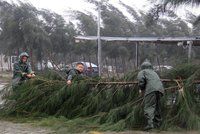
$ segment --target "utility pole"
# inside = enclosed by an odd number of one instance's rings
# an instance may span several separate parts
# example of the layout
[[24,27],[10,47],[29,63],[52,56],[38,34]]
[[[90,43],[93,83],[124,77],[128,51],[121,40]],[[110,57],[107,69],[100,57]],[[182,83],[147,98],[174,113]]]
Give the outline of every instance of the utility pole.
[[135,61],[136,69],[138,69],[138,44],[140,43],[136,42],[136,54]]
[[193,42],[191,41],[189,41],[187,42],[189,46],[188,49],[188,62],[192,61],[191,60],[192,50],[192,46]]
[[97,22],[98,26],[97,33],[98,42],[97,40],[98,44],[98,64],[99,72],[99,76],[101,76],[102,67],[101,60],[102,53],[101,46],[101,42],[100,27],[100,23],[101,15],[100,4],[100,0],[98,3],[98,15]]

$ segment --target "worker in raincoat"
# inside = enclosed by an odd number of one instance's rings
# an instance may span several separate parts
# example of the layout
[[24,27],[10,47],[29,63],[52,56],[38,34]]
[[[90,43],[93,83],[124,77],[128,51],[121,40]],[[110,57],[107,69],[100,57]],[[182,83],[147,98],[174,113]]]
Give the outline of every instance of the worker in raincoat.
[[162,119],[161,116],[161,97],[163,96],[164,92],[163,84],[162,83],[158,75],[153,69],[152,65],[151,64],[147,59],[146,61],[142,63],[141,67],[141,71],[138,74],[137,78],[139,82],[139,86],[141,91],[144,96],[144,115],[147,121],[147,126],[143,129],[146,130],[146,131],[151,129],[160,127]]
[[13,69],[13,85],[17,85],[22,83],[22,82],[27,80],[28,79],[35,77],[35,75],[31,68],[30,64],[28,62],[29,55],[25,52],[22,52],[19,56],[19,61],[15,63],[14,62]]

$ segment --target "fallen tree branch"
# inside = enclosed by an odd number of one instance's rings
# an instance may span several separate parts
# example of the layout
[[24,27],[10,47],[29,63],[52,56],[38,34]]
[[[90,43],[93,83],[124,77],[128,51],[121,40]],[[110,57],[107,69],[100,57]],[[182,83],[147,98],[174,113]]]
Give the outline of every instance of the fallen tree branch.
[[[119,85],[131,85],[138,84],[138,81],[121,81],[119,82],[104,82],[92,83],[89,84],[93,85],[116,85],[114,84]],[[175,79],[162,79],[160,80],[164,83],[177,82],[181,82],[185,80]],[[200,80],[196,80],[192,83],[199,84],[200,84]]]

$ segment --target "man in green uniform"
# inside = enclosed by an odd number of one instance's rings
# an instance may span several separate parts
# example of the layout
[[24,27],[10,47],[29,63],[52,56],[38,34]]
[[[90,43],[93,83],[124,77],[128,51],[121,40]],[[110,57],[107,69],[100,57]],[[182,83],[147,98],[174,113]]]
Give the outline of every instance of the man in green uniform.
[[69,70],[69,72],[67,74],[67,79],[66,77],[67,81],[67,85],[71,85],[72,83],[72,79],[73,81],[74,77],[78,76],[82,76],[84,71],[84,64],[80,62],[76,64],[76,68]]
[[160,127],[162,119],[161,116],[160,100],[164,93],[164,90],[163,85],[159,77],[155,71],[154,71],[152,66],[150,62],[147,59],[141,66],[141,70],[138,75],[139,86],[143,95],[144,95],[144,115],[147,121],[147,126],[143,129],[146,130],[146,131],[151,129]]
[[28,62],[29,55],[25,52],[24,52],[20,54],[19,57],[19,61],[15,63],[14,62],[13,71],[13,85],[17,85],[22,83],[22,82],[26,80],[34,77],[35,76],[33,72],[29,63]]

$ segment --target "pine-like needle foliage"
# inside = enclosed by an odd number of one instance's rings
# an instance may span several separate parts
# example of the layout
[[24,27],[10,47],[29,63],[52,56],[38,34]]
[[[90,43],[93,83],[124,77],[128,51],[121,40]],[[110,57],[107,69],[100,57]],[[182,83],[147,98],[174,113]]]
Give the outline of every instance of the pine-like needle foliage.
[[[40,116],[64,116],[69,119],[72,119],[82,117],[89,117],[93,121],[103,125],[104,130],[116,130],[118,131],[126,129],[138,129],[144,126],[145,122],[145,119],[143,115],[143,101],[139,94],[138,85],[120,85],[115,84],[105,85],[94,85],[94,82],[98,83],[100,80],[83,79],[75,81],[71,86],[67,86],[64,80],[61,79],[56,73],[49,72],[44,75],[29,81],[15,88],[11,95],[6,95],[6,103],[1,111],[7,115]],[[194,81],[200,78],[200,67],[192,65],[184,65],[176,68],[167,73],[162,74],[163,77],[172,79],[177,78],[182,80],[182,86],[178,85],[180,90],[166,90],[166,93],[162,100],[162,109],[163,123],[161,128],[165,130],[172,129],[183,128],[189,130],[200,129],[200,94]],[[131,81],[136,80],[137,71],[126,76],[122,81]],[[177,85],[175,83],[171,83],[169,84],[164,84],[166,88]]]

